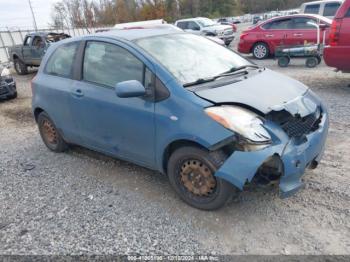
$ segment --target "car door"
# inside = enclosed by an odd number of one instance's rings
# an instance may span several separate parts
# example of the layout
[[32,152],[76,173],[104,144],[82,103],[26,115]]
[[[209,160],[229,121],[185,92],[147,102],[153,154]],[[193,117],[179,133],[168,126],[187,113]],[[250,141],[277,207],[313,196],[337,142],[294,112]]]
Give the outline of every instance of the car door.
[[22,51],[23,59],[26,64],[31,64],[31,46],[33,38],[33,37],[29,35],[28,37],[27,35],[23,43]]
[[147,97],[121,98],[116,95],[115,86],[118,83],[129,80],[137,80],[145,85],[148,92],[152,93],[150,81],[152,73],[149,68],[153,66],[150,63],[141,59],[129,50],[126,45],[96,41],[87,41],[84,55],[82,59],[81,80],[74,83],[71,90],[72,96],[71,111],[79,126],[80,135],[85,146],[113,155],[130,160],[142,165],[152,167],[155,161],[154,148],[155,134],[154,111],[154,102]]
[[271,50],[273,51],[279,46],[283,46],[288,44],[287,41],[287,31],[290,27],[291,19],[289,18],[285,18],[287,19],[280,19],[274,20],[262,26],[263,31],[261,36],[263,40],[267,42],[269,45]]
[[291,31],[289,33],[288,38],[290,39],[290,43],[294,45],[314,44],[317,43],[317,28],[311,24],[318,24],[318,23],[315,19],[307,17],[296,17],[292,19],[293,21],[293,27]]
[[33,39],[31,46],[31,56],[32,64],[35,65],[40,65],[41,59],[43,57],[45,48],[45,39],[41,36],[35,36]]

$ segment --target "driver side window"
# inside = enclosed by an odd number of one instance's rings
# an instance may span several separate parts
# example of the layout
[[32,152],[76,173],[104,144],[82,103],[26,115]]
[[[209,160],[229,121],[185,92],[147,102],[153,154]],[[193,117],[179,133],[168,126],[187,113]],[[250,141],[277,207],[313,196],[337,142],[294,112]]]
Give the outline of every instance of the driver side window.
[[103,42],[97,42],[91,41],[86,44],[83,66],[83,79],[89,82],[95,83],[97,84],[114,88],[117,83],[129,80],[137,80],[142,83],[144,78],[144,64],[137,58],[127,50],[114,44]]

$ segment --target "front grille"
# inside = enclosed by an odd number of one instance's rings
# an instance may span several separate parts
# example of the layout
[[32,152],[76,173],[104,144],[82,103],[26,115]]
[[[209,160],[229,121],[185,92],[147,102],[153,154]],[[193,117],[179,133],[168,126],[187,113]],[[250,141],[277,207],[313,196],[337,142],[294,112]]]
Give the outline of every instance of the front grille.
[[322,117],[322,113],[321,113],[320,109],[317,109],[315,113],[306,116],[301,118],[302,117],[292,117],[286,122],[281,124],[282,129],[290,136],[288,137],[300,137],[302,136],[310,133],[317,130],[321,121]]

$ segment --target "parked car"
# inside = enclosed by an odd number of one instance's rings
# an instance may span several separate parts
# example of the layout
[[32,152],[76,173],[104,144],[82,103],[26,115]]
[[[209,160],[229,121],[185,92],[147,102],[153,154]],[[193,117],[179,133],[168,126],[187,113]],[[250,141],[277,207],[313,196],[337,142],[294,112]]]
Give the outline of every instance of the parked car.
[[300,9],[300,13],[305,14],[315,14],[326,17],[332,19],[341,5],[344,1],[345,0],[324,0],[322,1],[318,1],[308,2],[301,5]]
[[254,16],[253,19],[253,25],[257,24],[264,19],[263,18],[262,16]]
[[0,63],[0,99],[13,99],[17,97],[17,93],[15,80],[14,80],[8,67],[6,66],[2,66]]
[[282,198],[294,193],[302,187],[301,177],[307,167],[315,168],[322,157],[328,128],[328,111],[318,97],[302,83],[267,69],[258,67],[229,49],[197,35],[166,29],[136,29],[132,30],[117,30],[65,40],[53,46],[47,52],[32,84],[33,95],[32,99],[33,113],[44,143],[51,151],[62,152],[71,144],[76,144],[168,174],[170,184],[184,201],[197,208],[208,210],[219,208],[238,190],[243,190],[246,184],[278,182]]
[[235,34],[232,28],[232,26],[228,25],[223,25],[216,23],[212,20],[207,18],[199,17],[197,18],[183,19],[175,22],[175,25],[187,32],[189,32],[195,34],[209,36],[216,36],[224,41],[226,45],[229,45],[233,40],[235,36]]
[[338,11],[333,21],[331,28],[330,34],[329,45],[324,50],[324,59],[327,65],[331,67],[334,67],[341,71],[346,72],[350,72],[350,0],[346,0]]
[[233,32],[237,32],[237,27],[235,23],[233,21],[226,18],[220,18],[219,20],[218,18],[218,23],[222,24],[223,25],[228,25],[232,27]]
[[62,33],[55,33],[37,32],[28,34],[24,39],[23,45],[17,45],[8,49],[8,52],[13,63],[16,71],[19,75],[24,75],[28,73],[28,67],[37,67],[40,65],[42,58],[47,50],[51,43],[59,41],[70,37],[69,35]]
[[[256,26],[252,27],[241,34],[238,48],[238,52],[247,54],[252,53],[255,58],[260,59],[264,59],[271,55],[274,55],[276,48],[280,46],[290,46],[303,45],[307,43],[312,44],[317,43],[317,28],[312,24],[324,24],[329,27],[332,22],[330,19],[316,15],[311,15],[303,14],[301,15],[293,15],[273,18],[263,22]],[[329,28],[327,28],[326,31],[326,44],[328,42]],[[323,34],[321,37],[321,43],[323,40]]]

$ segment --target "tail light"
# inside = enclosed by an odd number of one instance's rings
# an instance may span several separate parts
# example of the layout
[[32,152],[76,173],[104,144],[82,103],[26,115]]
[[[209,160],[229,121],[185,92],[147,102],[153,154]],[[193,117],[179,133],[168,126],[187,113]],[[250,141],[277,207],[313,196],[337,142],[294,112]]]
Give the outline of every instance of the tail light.
[[249,34],[247,32],[243,32],[240,36],[240,40],[244,40]]
[[339,19],[334,19],[331,26],[329,37],[329,42],[330,46],[337,46],[339,44],[339,40],[341,25],[341,20]]

